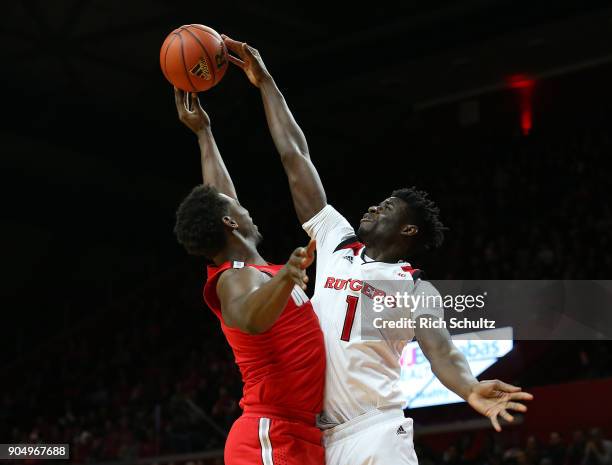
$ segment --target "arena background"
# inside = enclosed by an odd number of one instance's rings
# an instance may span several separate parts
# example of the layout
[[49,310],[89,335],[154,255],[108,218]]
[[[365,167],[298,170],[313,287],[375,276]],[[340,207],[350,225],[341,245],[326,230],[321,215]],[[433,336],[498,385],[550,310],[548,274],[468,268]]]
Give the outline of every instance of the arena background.
[[[172,235],[174,212],[181,198],[201,179],[196,139],[176,119],[172,90],[159,71],[158,50],[167,33],[184,23],[204,23],[258,48],[304,130],[331,202],[352,221],[396,187],[415,184],[433,193],[450,228],[445,246],[420,267],[437,279],[605,279],[610,277],[612,77],[612,8],[605,2],[446,1],[356,4],[260,2],[31,0],[4,3],[0,8],[3,109],[0,144],[2,156],[2,336],[0,340],[0,443],[71,443],[73,462],[220,464],[225,432],[239,413],[240,378],[217,323],[200,299],[205,264],[185,256]],[[475,465],[607,465],[589,451],[588,442],[610,450],[612,434],[612,344],[592,341],[518,342],[512,352],[482,375],[517,383],[537,395],[527,415],[497,435],[464,404],[413,410],[418,455],[422,464]],[[259,95],[236,69],[230,69],[220,86],[200,96],[239,193],[264,235],[263,252],[268,261],[281,262],[306,239],[294,215],[284,175],[267,130]]]

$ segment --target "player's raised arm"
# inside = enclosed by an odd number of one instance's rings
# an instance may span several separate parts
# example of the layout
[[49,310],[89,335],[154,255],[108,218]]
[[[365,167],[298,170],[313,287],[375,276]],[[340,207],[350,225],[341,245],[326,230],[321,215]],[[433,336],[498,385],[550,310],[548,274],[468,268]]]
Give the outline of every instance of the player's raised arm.
[[306,139],[301,129],[295,120],[284,98],[267,69],[258,51],[245,43],[236,41],[223,35],[227,48],[237,56],[229,55],[230,62],[239,67],[244,71],[251,83],[260,89],[263,101],[269,128],[276,147],[280,155],[289,183],[296,212],[300,222],[304,223],[325,207],[327,202],[325,192],[318,173],[311,160]]
[[307,267],[311,265],[314,259],[315,242],[311,241],[307,247],[297,248],[292,254],[286,265],[275,276],[268,280],[260,271],[248,266],[237,270],[228,270],[222,275],[217,284],[217,293],[220,300],[223,319],[228,326],[238,328],[250,334],[257,334],[267,331],[276,321],[285,307],[293,289],[296,284],[305,289],[308,278],[305,271]]
[[[414,331],[420,347],[430,363],[433,372],[444,385],[468,402],[471,407],[481,414],[489,418],[496,431],[501,431],[498,416],[510,422],[515,418],[507,410],[525,412],[528,408],[519,401],[531,400],[533,396],[527,392],[522,392],[520,387],[515,386],[496,380],[478,381],[473,375],[465,357],[452,342],[450,335],[446,329],[429,328],[417,323]],[[419,318],[430,318],[428,314]]]
[[196,134],[200,148],[201,156],[201,165],[203,177],[203,183],[214,186],[219,192],[227,195],[237,200],[237,195],[233,183],[219,151],[212,133],[210,119],[207,113],[203,109],[196,93],[189,94],[175,87],[174,91],[176,107],[180,121],[184,124]]

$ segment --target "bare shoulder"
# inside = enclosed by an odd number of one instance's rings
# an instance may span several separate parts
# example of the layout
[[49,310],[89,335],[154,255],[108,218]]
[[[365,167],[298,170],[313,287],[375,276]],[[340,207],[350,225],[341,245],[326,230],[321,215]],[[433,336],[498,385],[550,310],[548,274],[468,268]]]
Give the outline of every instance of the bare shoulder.
[[232,289],[243,291],[248,288],[256,287],[267,281],[269,278],[263,273],[255,268],[246,265],[245,267],[237,269],[229,269],[221,275],[217,283],[217,291],[220,296],[224,292],[231,292]]

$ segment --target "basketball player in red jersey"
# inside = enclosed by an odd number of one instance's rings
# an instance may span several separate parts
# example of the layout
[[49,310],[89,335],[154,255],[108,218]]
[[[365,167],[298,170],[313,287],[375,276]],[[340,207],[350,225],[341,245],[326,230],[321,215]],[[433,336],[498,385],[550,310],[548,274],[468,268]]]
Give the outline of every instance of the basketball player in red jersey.
[[197,135],[200,147],[204,184],[196,187],[183,201],[178,209],[175,231],[178,240],[190,254],[205,257],[215,264],[208,266],[208,278],[204,290],[205,301],[219,319],[222,330],[233,351],[244,381],[243,396],[240,405],[244,413],[233,425],[226,442],[224,455],[225,465],[282,465],[324,465],[324,456],[320,431],[315,425],[316,415],[321,411],[325,368],[324,342],[318,320],[304,291],[308,279],[304,270],[313,262],[315,244],[313,240],[306,248],[297,248],[285,265],[272,265],[262,258],[257,249],[261,236],[249,213],[238,201],[234,186],[221,157],[211,131],[209,118],[202,108],[196,95],[187,96],[184,92],[175,89],[176,105],[180,120]]
[[418,465],[412,439],[412,419],[404,417],[402,408],[405,400],[398,384],[400,376],[399,358],[403,347],[415,336],[434,373],[443,384],[462,398],[479,413],[488,417],[496,430],[501,430],[498,417],[513,422],[511,411],[525,412],[527,408],[521,401],[532,400],[532,395],[499,380],[478,381],[472,374],[466,358],[454,345],[447,330],[430,322],[439,322],[443,317],[443,306],[411,307],[412,319],[421,324],[401,329],[368,327],[368,322],[355,315],[362,310],[358,303],[373,299],[373,295],[392,295],[384,283],[394,283],[402,290],[419,295],[440,297],[438,291],[406,260],[442,244],[444,227],[439,219],[439,210],[425,193],[414,188],[398,189],[378,205],[371,206],[364,215],[356,232],[344,217],[329,204],[318,173],[311,159],[306,140],[257,50],[224,36],[226,47],[236,55],[229,57],[230,62],[242,69],[251,83],[260,90],[270,131],[287,175],[297,215],[304,229],[317,243],[317,273],[313,303],[324,333],[326,348],[326,381],[323,408],[318,424],[323,430],[327,465]]

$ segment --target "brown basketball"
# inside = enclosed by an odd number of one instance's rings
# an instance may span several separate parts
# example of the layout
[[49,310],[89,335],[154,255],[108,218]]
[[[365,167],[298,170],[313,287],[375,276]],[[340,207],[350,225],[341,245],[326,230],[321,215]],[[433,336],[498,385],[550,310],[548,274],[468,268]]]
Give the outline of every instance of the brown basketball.
[[226,47],[220,35],[214,29],[198,24],[192,24],[179,27],[169,34],[162,45],[160,53],[160,62],[163,74],[173,85],[182,90],[189,92],[198,92],[208,90],[221,81],[227,69],[228,63]]

